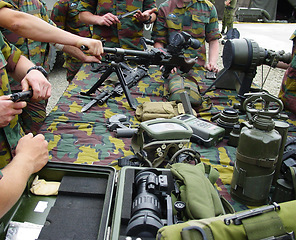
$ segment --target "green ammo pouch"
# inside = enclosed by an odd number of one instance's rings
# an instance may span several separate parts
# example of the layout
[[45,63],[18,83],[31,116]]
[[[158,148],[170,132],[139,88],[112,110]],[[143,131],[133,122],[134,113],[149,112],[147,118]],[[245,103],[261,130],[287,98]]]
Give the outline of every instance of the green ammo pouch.
[[296,210],[296,201],[285,202],[285,203],[269,205],[254,209],[239,212],[235,214],[230,214],[222,216],[198,220],[193,220],[178,224],[162,227],[158,232],[157,239],[162,240],[223,240],[244,240],[275,239],[282,240],[295,239],[296,226],[295,222]]
[[176,182],[178,188],[173,192],[172,197],[173,200],[180,201],[184,202],[186,207],[182,214],[182,220],[185,221],[192,219],[200,219],[218,216],[228,213],[233,213],[234,211],[231,205],[223,198],[219,194],[214,185],[219,177],[218,171],[210,166],[203,163],[200,163],[196,165],[192,165],[187,163],[176,163],[172,164],[170,169]]

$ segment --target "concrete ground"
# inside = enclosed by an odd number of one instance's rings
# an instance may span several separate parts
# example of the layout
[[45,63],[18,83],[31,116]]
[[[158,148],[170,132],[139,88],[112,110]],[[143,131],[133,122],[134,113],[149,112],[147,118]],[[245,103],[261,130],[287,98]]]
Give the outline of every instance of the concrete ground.
[[234,27],[238,29],[240,33],[240,38],[244,38],[251,39],[258,43],[260,47],[261,47],[277,51],[283,50],[286,52],[291,52],[292,46],[292,41],[288,41],[290,37],[296,29],[296,24],[284,23],[234,23]]
[[[283,50],[287,53],[292,51],[292,41],[288,39],[296,29],[296,24],[282,23],[234,23],[234,27],[238,29],[240,33],[240,38],[251,39],[258,43],[259,47],[265,48],[271,50],[278,51]],[[50,97],[47,109],[47,114],[51,111],[68,85],[68,83],[66,80],[66,71],[62,67],[63,62],[60,55],[57,61],[53,70],[49,75],[49,79],[52,85],[52,96]],[[264,89],[267,89],[273,95],[277,96],[278,92],[280,88],[281,82],[285,71],[281,69],[274,69],[267,66],[258,67],[256,76],[253,81],[260,85],[262,81],[265,81]],[[218,63],[220,69],[224,68],[220,57]],[[223,46],[221,43],[220,48],[220,56],[222,56]],[[222,29],[220,21],[220,31]]]

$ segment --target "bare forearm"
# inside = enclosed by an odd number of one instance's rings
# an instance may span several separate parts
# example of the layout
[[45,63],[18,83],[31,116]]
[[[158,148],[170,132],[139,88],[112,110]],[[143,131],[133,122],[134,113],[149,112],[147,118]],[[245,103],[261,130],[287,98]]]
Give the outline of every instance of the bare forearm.
[[98,25],[98,19],[100,16],[95,15],[90,12],[84,11],[85,12],[80,12],[79,15],[79,19],[84,23],[90,25]]
[[85,59],[86,55],[78,48],[73,46],[65,45],[63,48],[63,52],[67,53],[79,60],[83,62],[85,61]]
[[0,190],[1,194],[0,203],[0,218],[17,202],[24,190],[29,177],[31,174],[30,170],[25,166],[23,166],[19,164],[15,164],[13,159],[13,161],[2,170],[3,177],[0,181]]
[[218,40],[214,40],[214,41],[209,42],[209,58],[208,62],[211,63],[212,63],[216,64],[218,60],[219,54],[219,44]]
[[28,59],[24,56],[21,56],[15,68],[14,72],[10,72],[9,75],[15,80],[19,82],[26,76],[27,72],[30,67],[34,66],[34,64]]
[[26,38],[32,39],[36,41],[58,43],[76,46],[78,41],[79,41],[80,37],[72,34],[68,32],[62,30],[49,24],[41,19],[32,15],[17,11],[7,8],[2,8],[0,11],[0,26],[4,28],[8,29]]

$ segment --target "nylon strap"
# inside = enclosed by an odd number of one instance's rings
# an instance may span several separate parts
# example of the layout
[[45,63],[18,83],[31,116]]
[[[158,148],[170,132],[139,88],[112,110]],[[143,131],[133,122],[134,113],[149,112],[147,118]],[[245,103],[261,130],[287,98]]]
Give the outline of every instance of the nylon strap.
[[280,236],[286,234],[286,232],[281,220],[276,211],[272,211],[270,212],[264,213],[255,217],[251,217],[243,219],[242,221],[248,240],[255,240],[262,239],[274,236]]
[[289,167],[290,169],[292,181],[294,190],[294,199],[296,199],[296,168],[294,167]]
[[208,226],[204,226],[203,228],[196,226],[193,225],[182,229],[181,234],[182,240],[214,240],[213,235],[209,227]]
[[278,157],[274,158],[265,159],[261,158],[254,158],[248,157],[244,155],[240,154],[237,150],[236,157],[236,159],[238,159],[243,162],[254,165],[261,167],[269,168],[273,167],[276,163],[278,159]]
[[[274,170],[271,174],[258,176],[253,176],[247,177],[246,175],[246,171],[243,169],[237,169],[237,168],[236,164],[233,171],[233,180],[231,183],[231,187],[235,189],[238,186],[242,188],[243,188],[243,194],[248,197],[253,199],[260,200],[265,196],[267,196],[269,192],[269,189],[265,186],[270,186],[274,172]],[[256,188],[253,187],[256,186]]]

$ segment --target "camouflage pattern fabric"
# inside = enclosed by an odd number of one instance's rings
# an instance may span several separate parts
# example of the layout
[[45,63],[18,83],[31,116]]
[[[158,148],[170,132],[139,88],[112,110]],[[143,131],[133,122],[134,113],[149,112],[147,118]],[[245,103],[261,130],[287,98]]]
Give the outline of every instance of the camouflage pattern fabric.
[[[14,116],[16,117],[9,123],[9,125],[0,129],[0,169],[7,165],[14,155],[14,151],[18,141],[23,134],[22,129],[18,121],[18,116]],[[11,93],[11,91],[7,72],[13,71],[21,55],[21,51],[14,46],[5,42],[1,33],[0,34],[0,45],[1,49],[0,60],[0,74],[1,84],[0,95],[7,95]],[[1,4],[2,8],[4,5]]]
[[169,93],[170,91],[169,97],[169,101],[172,101],[181,102],[180,93],[186,91],[188,94],[189,99],[192,105],[198,106],[200,105],[202,101],[201,96],[199,92],[198,85],[195,81],[192,81],[188,78],[181,76],[178,77],[180,78],[175,78],[170,80],[169,83]]
[[[129,49],[141,50],[143,48],[139,43],[141,37],[143,37],[143,28],[144,24],[136,19],[132,16],[122,18],[119,24],[113,25],[109,27],[105,26],[93,25],[93,38],[106,41],[104,45],[106,47],[119,47]],[[109,12],[115,15],[120,15],[134,10],[139,9],[143,12],[152,9],[156,7],[155,0],[128,0],[124,1],[116,0],[107,1],[101,0],[83,0],[79,2],[78,11],[88,11],[94,14],[102,16]]]
[[[13,44],[20,49],[27,58],[37,65],[42,65],[48,72],[49,66],[47,60],[50,45],[48,43],[44,43],[24,38],[6,29],[1,28],[1,32],[9,42]],[[49,19],[47,13],[47,8],[45,3],[41,0],[19,0],[21,1],[13,0],[4,0],[10,4],[16,9],[23,12],[28,13],[37,17],[53,25],[55,24]]]
[[206,60],[206,47],[205,42],[209,42],[213,40],[219,39],[222,37],[219,31],[217,13],[216,9],[209,1],[197,0],[193,0],[186,6],[183,2],[183,0],[171,0],[163,3],[159,6],[157,22],[153,25],[153,30],[151,36],[153,40],[164,44],[164,48],[169,42],[169,38],[173,36],[177,32],[185,31],[191,35],[191,37],[200,41],[201,45],[200,49],[194,49],[190,47],[185,50],[185,57],[193,58],[198,57],[196,67],[204,67]]
[[279,93],[279,97],[283,102],[285,106],[286,109],[296,114],[296,29],[290,38],[293,42],[292,57],[293,57],[291,62],[288,68],[285,73],[281,86],[280,92]]
[[201,44],[200,48],[194,49],[190,47],[184,51],[185,57],[192,58],[197,58],[197,62],[190,73],[184,74],[177,73],[170,76],[169,81],[170,100],[178,100],[178,95],[175,94],[178,89],[182,89],[182,79],[187,82],[187,86],[191,85],[191,102],[196,106],[200,106],[202,100],[199,95],[198,90],[198,83],[205,77],[204,70],[205,72],[204,66],[206,62],[206,42],[208,42],[221,38],[221,35],[218,28],[218,19],[216,9],[209,1],[195,0],[191,1],[187,6],[182,0],[171,0],[163,3],[159,6],[158,17],[151,34],[153,40],[163,44],[165,48],[169,44],[169,39],[173,37],[175,33],[184,31],[190,34],[195,39],[199,40]]
[[65,61],[63,65],[64,69],[65,67],[67,71],[66,78],[68,82],[71,82],[83,64],[81,61],[65,53],[64,52]]
[[[54,5],[51,14],[51,20],[60,28],[64,30],[83,37],[92,37],[90,27],[79,20],[79,12],[77,9],[79,1],[77,0],[58,0]],[[65,59],[64,67],[67,69],[67,80],[70,82],[76,74],[82,65],[81,61],[73,57],[68,54],[64,53]]]
[[[30,39],[24,38],[6,29],[1,28],[1,31],[5,37],[9,42],[13,44],[21,50],[23,55],[24,55],[35,64],[43,66],[49,72],[48,54],[50,50],[50,44],[36,41]],[[42,101],[35,103],[29,101],[26,108],[25,108],[20,116],[22,126],[24,131],[27,133],[31,132],[35,134],[44,120],[46,115],[46,101]],[[55,24],[49,19],[47,13],[47,8],[45,3],[41,0],[20,0],[22,1],[4,0],[13,6],[17,10],[31,14],[53,25]],[[20,83],[15,81],[11,78],[9,78],[12,91],[21,91],[22,89]]]
[[[109,132],[105,124],[108,118],[117,114],[124,114],[134,128],[140,123],[135,117],[135,112],[130,107],[125,96],[110,98],[105,104],[101,105],[96,104],[87,111],[83,113],[81,111],[82,107],[91,101],[90,97],[81,95],[81,91],[86,92],[98,81],[100,74],[92,72],[90,64],[84,64],[64,93],[57,104],[47,118],[40,131],[49,143],[49,147],[50,161],[60,161],[74,163],[97,165],[105,165],[116,164],[117,159],[134,154],[131,144],[131,138],[117,138],[114,132]],[[248,207],[233,200],[230,195],[230,184],[232,176],[234,163],[236,159],[236,148],[227,145],[227,139],[225,139],[216,146],[208,148],[194,143],[190,143],[190,147],[198,151],[201,155],[201,160],[206,163],[211,165],[219,171],[220,177],[217,183],[217,187],[220,193],[234,206],[235,210],[242,210]],[[149,101],[156,102],[167,101],[164,94],[168,91],[167,85],[161,77],[162,74],[158,67],[149,67],[149,77],[145,77],[135,86],[131,90],[132,97],[136,105]],[[230,107],[239,102],[236,92],[231,90],[216,89],[207,93],[207,97],[210,97],[213,105],[210,110],[198,113],[198,117],[207,120],[225,108]],[[202,93],[212,84],[212,80],[204,79],[200,83],[200,89]],[[296,116],[288,112],[289,116],[288,122],[292,125],[296,125]],[[244,121],[244,115],[240,115],[240,121]],[[104,85],[102,88],[109,87]],[[295,134],[291,132],[288,134]]]
[[235,9],[237,2],[237,0],[231,0],[230,5],[231,6],[227,6],[225,5],[223,16],[222,23],[222,32],[225,32],[226,28],[227,30],[227,31],[233,28],[233,21]]

